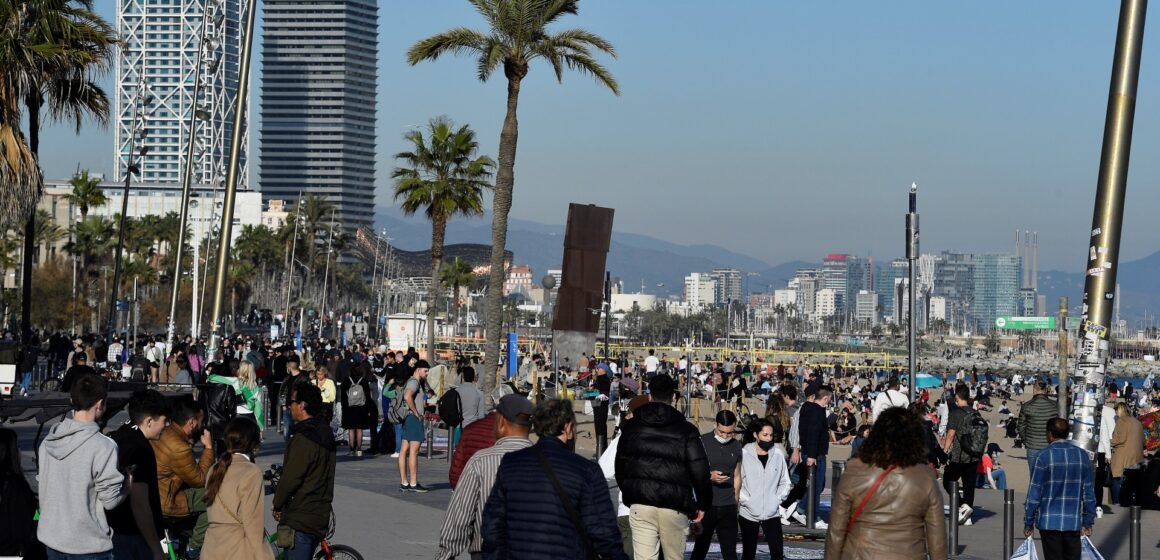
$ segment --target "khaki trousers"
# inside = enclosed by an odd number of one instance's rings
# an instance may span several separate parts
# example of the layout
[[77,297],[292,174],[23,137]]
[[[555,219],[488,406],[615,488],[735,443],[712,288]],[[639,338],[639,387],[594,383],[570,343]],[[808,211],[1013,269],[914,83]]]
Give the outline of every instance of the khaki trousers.
[[634,555],[634,560],[651,560],[684,558],[687,536],[689,528],[689,518],[684,514],[673,510],[638,504],[630,506],[629,524],[631,529]]

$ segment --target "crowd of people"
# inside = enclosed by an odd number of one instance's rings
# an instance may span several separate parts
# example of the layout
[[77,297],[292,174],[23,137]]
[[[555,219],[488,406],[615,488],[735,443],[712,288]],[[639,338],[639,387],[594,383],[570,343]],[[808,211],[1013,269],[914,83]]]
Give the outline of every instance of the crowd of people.
[[[920,390],[913,403],[900,371],[718,361],[672,361],[651,351],[644,359],[599,360],[581,355],[576,368],[560,367],[558,399],[519,383],[501,383],[490,396],[496,407],[488,412],[472,359],[450,363],[458,381],[441,401],[426,381],[432,366],[413,349],[401,352],[319,339],[300,350],[259,339],[233,338],[213,357],[191,338],[168,346],[146,336],[129,352],[121,341],[108,348],[104,368],[90,367],[91,342],[75,340],[62,381],[74,411],[50,431],[39,451],[37,497],[22,478],[14,434],[0,429],[0,518],[13,520],[11,532],[0,532],[0,553],[43,549],[49,558],[163,558],[165,533],[178,534],[187,558],[272,557],[271,540],[291,558],[309,558],[331,526],[336,456],[343,445],[351,461],[378,454],[396,459],[401,493],[429,491],[419,480],[419,452],[434,422],[446,422],[455,452],[448,476],[454,491],[440,535],[436,558],[681,558],[691,537],[694,559],[705,558],[715,538],[724,558],[753,558],[762,539],[775,559],[783,557],[782,527],[795,524],[826,533],[826,558],[853,558],[855,549],[876,558],[946,558],[945,524],[975,522],[975,489],[1006,489],[1008,472],[982,413],[997,410],[1000,426],[1026,451],[1029,485],[1024,529],[1039,531],[1049,558],[1069,558],[1098,518],[1117,504],[1160,507],[1160,463],[1151,457],[1160,446],[1160,401],[1151,390],[1109,385],[1094,469],[1087,453],[1066,442],[1070,426],[1059,417],[1052,383],[1034,376],[1009,378],[976,371],[942,375],[940,391]],[[279,530],[266,539],[262,472],[253,462],[269,429],[279,429],[288,441],[270,515]],[[140,390],[128,398],[128,421],[104,437],[109,379],[147,381],[166,391],[196,385],[199,393]],[[849,445],[852,456],[831,499],[829,514],[807,519],[826,487],[830,449]],[[598,461],[574,452],[578,421],[570,399],[590,397]],[[689,395],[713,402],[714,428],[704,434],[687,418]],[[21,509],[40,507],[37,528],[23,531]],[[944,500],[958,482],[960,510],[944,515]],[[1009,401],[1029,390],[1034,394],[1013,412]],[[618,501],[592,488],[615,487]],[[1065,500],[1081,503],[1077,512],[1060,505]]]

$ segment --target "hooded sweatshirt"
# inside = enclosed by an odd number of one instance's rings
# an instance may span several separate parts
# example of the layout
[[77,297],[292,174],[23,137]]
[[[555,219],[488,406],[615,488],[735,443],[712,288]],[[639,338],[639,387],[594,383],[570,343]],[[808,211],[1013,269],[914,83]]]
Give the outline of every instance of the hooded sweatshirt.
[[755,442],[745,445],[742,450],[741,471],[741,487],[739,499],[739,515],[750,521],[762,521],[780,516],[779,506],[788,495],[792,486],[788,473],[786,455],[777,445],[768,451],[767,460],[763,463],[759,458]]
[[125,477],[118,469],[118,446],[109,438],[100,433],[97,423],[77,421],[70,417],[53,427],[39,448],[40,461],[38,476],[41,516],[37,533],[39,540],[47,546],[57,551],[70,554],[90,554],[108,551],[113,548],[112,533],[106,518],[106,509],[113,509],[127,497]]

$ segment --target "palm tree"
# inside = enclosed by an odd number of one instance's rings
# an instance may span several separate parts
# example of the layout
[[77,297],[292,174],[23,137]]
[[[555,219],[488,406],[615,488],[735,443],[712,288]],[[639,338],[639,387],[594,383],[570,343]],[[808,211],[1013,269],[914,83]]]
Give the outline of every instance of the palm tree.
[[70,180],[72,191],[64,196],[65,200],[79,209],[81,222],[85,221],[91,208],[107,205],[108,199],[100,185],[100,179],[90,177],[88,169],[82,171]]
[[[45,254],[49,254],[53,244],[67,237],[67,231],[63,228],[55,223],[50,213],[42,209],[36,211],[34,240],[35,250],[34,260],[40,260],[40,252],[43,248]],[[55,256],[53,255],[46,255],[49,257]]]
[[[502,315],[502,290],[508,217],[512,205],[514,184],[514,167],[518,135],[517,108],[522,80],[527,76],[531,61],[543,58],[552,68],[558,81],[562,81],[564,67],[590,76],[619,96],[619,86],[607,69],[593,57],[594,49],[616,57],[613,45],[599,36],[582,29],[571,29],[550,33],[547,27],[566,15],[577,15],[579,0],[469,0],[490,27],[484,31],[460,27],[446,31],[419,41],[408,50],[407,58],[411,66],[427,60],[433,61],[445,54],[461,54],[477,57],[477,78],[486,82],[501,64],[507,81],[506,112],[500,136],[492,221],[492,241],[488,290],[486,298],[487,349],[498,349],[500,343]],[[489,400],[498,367],[498,352],[488,351],[486,357],[481,388]]]
[[95,265],[103,257],[107,257],[112,251],[115,245],[115,233],[114,222],[108,218],[100,216],[95,216],[75,224],[72,228],[73,232],[72,239],[65,247],[66,251],[79,259],[80,267],[86,288],[85,292],[88,306],[91,311],[92,329],[97,329],[97,308],[95,279],[96,269]]
[[433,359],[435,348],[435,315],[438,305],[439,283],[447,223],[455,215],[476,216],[483,214],[483,192],[492,188],[488,181],[495,166],[493,160],[486,156],[477,156],[478,146],[474,133],[467,124],[457,128],[447,117],[439,117],[429,121],[427,138],[421,130],[413,130],[404,135],[411,146],[411,151],[400,152],[394,156],[404,164],[394,169],[392,176],[395,181],[395,200],[401,200],[401,208],[407,216],[423,210],[432,224],[431,269],[431,298],[428,303],[427,320],[428,357]]
[[[103,90],[93,79],[93,74],[109,68],[114,47],[118,42],[115,28],[94,12],[92,0],[24,0],[4,3],[0,10],[0,99],[0,142],[3,146],[8,160],[0,165],[0,179],[13,187],[0,195],[0,221],[8,224],[24,222],[25,230],[23,269],[21,330],[25,340],[31,335],[31,289],[35,226],[35,214],[32,210],[39,198],[42,182],[37,159],[42,110],[47,109],[48,119],[69,122],[79,131],[87,115],[103,125],[107,122],[109,101]],[[22,103],[28,111],[29,133],[25,147],[19,132]]]
[[472,265],[456,256],[454,259],[443,266],[440,276],[440,282],[443,287],[452,289],[452,300],[454,303],[456,319],[456,325],[457,327],[461,319],[460,312],[460,291],[462,287],[471,285],[475,278]]

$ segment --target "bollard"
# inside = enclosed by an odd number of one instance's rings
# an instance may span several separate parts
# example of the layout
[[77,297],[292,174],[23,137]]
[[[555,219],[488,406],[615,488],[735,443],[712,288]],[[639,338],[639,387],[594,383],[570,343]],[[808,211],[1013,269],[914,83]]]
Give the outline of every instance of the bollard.
[[807,493],[806,498],[807,502],[806,515],[806,525],[810,530],[815,528],[816,513],[815,486],[815,479],[816,465],[809,465],[807,475]]
[[958,552],[958,533],[959,525],[958,521],[959,515],[958,511],[960,506],[959,499],[959,483],[956,479],[952,484],[950,496],[950,519],[948,523],[948,555],[952,556],[956,556]]
[[426,459],[432,459],[433,455],[434,435],[435,428],[433,422],[428,421],[424,421],[426,438]]
[[1130,539],[1129,556],[1130,560],[1141,560],[1141,506],[1130,506]]
[[1003,554],[1002,558],[1010,558],[1013,552],[1014,528],[1014,490],[1008,489],[1004,491],[1003,514]]
[[847,461],[835,460],[832,463],[832,482],[831,491],[836,493]]

